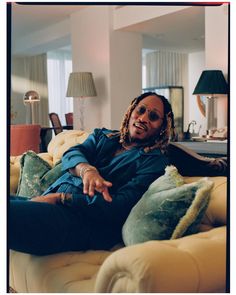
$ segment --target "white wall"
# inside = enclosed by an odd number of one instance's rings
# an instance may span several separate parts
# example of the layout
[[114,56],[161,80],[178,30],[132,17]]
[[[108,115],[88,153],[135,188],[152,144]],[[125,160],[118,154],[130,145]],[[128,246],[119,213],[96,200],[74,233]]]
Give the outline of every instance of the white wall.
[[[110,111],[110,91],[109,86],[110,82],[109,67],[110,56],[109,47],[109,28],[107,22],[109,16],[109,12],[108,8],[91,7],[91,8],[76,12],[71,15],[71,29],[72,51],[73,71],[87,71],[93,73],[94,80],[97,91],[97,97],[89,98],[85,98],[85,112],[84,117],[86,130],[90,131],[93,129],[96,121],[97,127],[110,126],[111,122]],[[75,128],[79,128],[79,109],[80,105],[75,97],[74,102],[74,120]]]
[[185,111],[185,117],[188,117],[188,123],[194,120],[198,123],[197,124],[195,130],[197,132],[201,124],[201,129],[200,133],[201,135],[205,133],[206,127],[206,119],[201,113],[198,107],[196,95],[192,95],[193,92],[195,88],[199,78],[202,72],[205,68],[205,52],[195,52],[197,53],[193,53],[189,54],[189,59],[188,63],[189,67],[189,83],[188,102],[188,106],[186,106]]
[[[228,4],[210,8],[208,7],[205,8],[205,25],[206,39],[205,46],[206,58],[205,56],[206,64],[206,69],[216,69],[221,70],[227,80],[228,74]],[[217,96],[217,127],[220,128],[228,125],[227,118],[227,113],[228,101],[227,96]]]
[[[216,7],[205,7],[205,51],[189,54],[189,95],[188,106],[185,110],[185,116],[189,116],[188,121],[195,120],[198,125],[202,124],[201,134],[205,134],[207,128],[206,123],[206,119],[200,112],[197,103],[196,96],[191,95],[203,70],[209,70],[214,69],[221,70],[227,80],[228,72],[228,14],[227,5],[224,5]],[[217,127],[220,128],[228,125],[227,122],[227,96],[217,96]]]
[[111,31],[111,51],[112,53],[110,62],[110,73],[111,100],[112,98],[111,107],[111,129],[117,129],[119,128],[124,115],[131,101],[134,97],[139,96],[142,92],[142,54],[141,49],[142,45],[141,36],[137,34],[133,33],[116,31]]
[[205,7],[205,30],[206,38],[205,42],[206,60],[206,67],[209,69],[214,69],[216,68],[223,71],[226,76],[228,72],[228,4],[215,7]]
[[[119,128],[124,111],[134,97],[141,93],[141,37],[139,34],[115,31],[113,29],[113,8],[108,6],[94,6],[74,13],[71,17],[72,52],[73,66],[73,71],[88,71],[93,73],[98,96],[93,98],[85,98],[84,124],[86,130],[90,131],[96,127],[105,127],[115,129]],[[76,98],[74,100],[75,128],[79,128],[79,104]]]

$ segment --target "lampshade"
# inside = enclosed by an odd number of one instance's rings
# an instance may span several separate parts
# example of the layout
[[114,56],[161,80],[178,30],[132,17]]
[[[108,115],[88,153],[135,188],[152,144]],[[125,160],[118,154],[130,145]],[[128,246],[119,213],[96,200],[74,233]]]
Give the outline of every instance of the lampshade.
[[29,103],[38,102],[40,101],[40,97],[38,93],[36,91],[32,90],[29,91],[24,94],[24,95],[23,99],[24,103]]
[[228,87],[225,79],[221,70],[206,70],[204,71],[203,71],[195,88],[193,94],[195,95],[202,94],[200,95],[227,94],[228,92]]
[[74,72],[70,73],[69,79],[66,96],[69,97],[92,97],[97,95],[95,86],[92,74],[91,72]]

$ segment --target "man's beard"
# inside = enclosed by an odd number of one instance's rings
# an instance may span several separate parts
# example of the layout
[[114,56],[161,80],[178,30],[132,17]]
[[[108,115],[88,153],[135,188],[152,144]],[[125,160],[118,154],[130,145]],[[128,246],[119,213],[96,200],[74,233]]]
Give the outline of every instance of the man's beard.
[[146,138],[142,139],[138,138],[131,138],[129,135],[129,143],[134,143],[140,146],[148,146],[153,144],[155,140],[155,139],[152,138],[154,137],[150,138]]

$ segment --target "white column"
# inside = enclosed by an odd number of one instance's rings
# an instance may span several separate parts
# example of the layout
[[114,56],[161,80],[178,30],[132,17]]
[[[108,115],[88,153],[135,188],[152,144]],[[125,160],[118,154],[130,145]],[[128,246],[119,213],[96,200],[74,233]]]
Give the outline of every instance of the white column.
[[[95,84],[97,91],[97,97],[89,98],[85,98],[85,105],[84,120],[85,130],[90,131],[97,127],[105,127],[115,129],[119,128],[124,112],[132,99],[141,93],[141,80],[142,60],[141,53],[142,43],[141,36],[138,34],[113,30],[113,6],[91,6],[71,14],[71,35],[72,47],[73,71],[88,71],[93,73]],[[79,120],[78,101],[74,98],[74,106],[75,128],[79,128]]]
[[[227,80],[228,68],[228,4],[222,4],[224,5],[213,7],[205,7],[205,53],[206,69],[214,69],[221,70]],[[227,126],[227,101],[228,97],[225,95],[221,96],[217,95],[217,128]]]

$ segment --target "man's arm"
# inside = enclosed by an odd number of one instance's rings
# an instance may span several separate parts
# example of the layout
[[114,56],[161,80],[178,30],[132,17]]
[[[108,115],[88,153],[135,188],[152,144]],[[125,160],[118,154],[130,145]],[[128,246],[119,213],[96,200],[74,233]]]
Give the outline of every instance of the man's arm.
[[112,186],[111,182],[107,181],[101,176],[96,168],[92,165],[94,161],[94,157],[96,157],[96,148],[101,136],[103,134],[101,129],[95,129],[93,133],[89,135],[86,141],[82,144],[77,145],[71,148],[66,152],[64,154],[62,160],[62,170],[69,170],[69,172],[75,176],[82,178],[83,182],[83,190],[84,194],[88,194],[91,197],[93,197],[95,192],[96,191],[101,193],[106,201],[111,202],[112,199],[109,193],[108,188]]
[[91,165],[94,161],[94,157],[96,156],[96,148],[99,140],[102,134],[101,129],[95,129],[93,133],[89,135],[87,139],[81,144],[79,144],[69,149],[63,154],[62,161],[62,169],[66,171],[73,168],[80,163],[86,163]]
[[[101,221],[108,222],[114,222],[117,224],[123,224],[129,213],[133,207],[139,200],[152,182],[159,177],[164,174],[164,169],[168,163],[165,157],[160,157],[159,159],[153,160],[151,157],[149,162],[148,160],[143,166],[139,168],[134,177],[114,193],[111,194],[112,202],[106,202],[100,193],[96,193],[94,199],[91,199],[87,213],[90,214],[92,219],[97,218]],[[76,207],[76,203],[84,202],[79,196],[73,195],[73,202]]]

